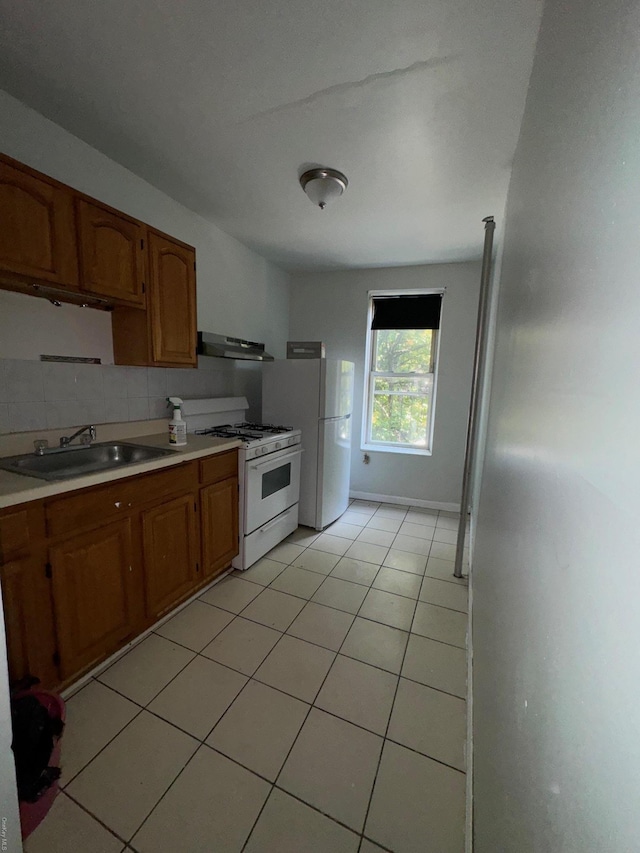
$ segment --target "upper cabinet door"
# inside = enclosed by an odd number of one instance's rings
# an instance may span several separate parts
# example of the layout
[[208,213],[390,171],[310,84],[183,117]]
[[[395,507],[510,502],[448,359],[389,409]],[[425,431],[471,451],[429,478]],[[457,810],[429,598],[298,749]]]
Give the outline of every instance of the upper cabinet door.
[[123,303],[143,306],[145,302],[144,287],[144,242],[145,230],[141,223],[95,204],[78,199],[77,206],[80,252],[80,276],[82,289],[97,295],[118,300]]
[[150,294],[149,298],[153,363],[197,365],[196,346],[197,340],[196,321],[195,250],[156,233],[149,231]]
[[62,287],[77,288],[78,282],[77,258],[72,195],[70,191],[33,175],[26,169],[17,168],[0,159],[0,270],[22,277],[28,277]]

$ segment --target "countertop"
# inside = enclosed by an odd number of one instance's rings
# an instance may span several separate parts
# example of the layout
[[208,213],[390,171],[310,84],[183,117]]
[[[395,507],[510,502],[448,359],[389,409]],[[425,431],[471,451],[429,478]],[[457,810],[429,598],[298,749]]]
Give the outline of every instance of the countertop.
[[48,481],[0,470],[0,509],[89,487],[169,467],[184,462],[219,453],[241,446],[241,442],[237,439],[215,438],[203,436],[189,435],[187,445],[180,447],[170,447],[167,432],[163,433],[128,437],[121,441],[147,446],[168,448],[172,450],[172,454],[161,458],[92,474],[56,481]]

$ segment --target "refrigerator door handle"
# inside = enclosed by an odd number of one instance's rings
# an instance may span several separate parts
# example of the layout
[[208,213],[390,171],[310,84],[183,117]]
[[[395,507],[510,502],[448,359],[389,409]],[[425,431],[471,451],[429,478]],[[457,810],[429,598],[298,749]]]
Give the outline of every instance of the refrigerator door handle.
[[328,423],[339,421],[344,419],[345,420],[351,418],[351,413],[343,415],[327,418],[321,418],[322,421]]

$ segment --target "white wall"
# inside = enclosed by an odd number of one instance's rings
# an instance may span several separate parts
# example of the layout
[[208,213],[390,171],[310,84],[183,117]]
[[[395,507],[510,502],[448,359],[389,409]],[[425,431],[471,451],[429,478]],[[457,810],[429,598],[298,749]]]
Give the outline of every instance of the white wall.
[[640,466],[638,367],[640,360],[640,216],[638,128],[640,124],[640,9],[637,2],[586,0],[580,3],[547,0],[509,196],[490,417],[474,559],[475,852],[628,853],[639,850],[640,732],[640,490],[637,483]]
[[[198,327],[205,330],[265,342],[268,351],[277,356],[284,356],[287,337],[289,276],[205,220],[69,133],[0,90],[0,151],[127,213],[194,246],[197,254]],[[110,318],[106,313],[67,306],[57,309],[45,301],[0,291],[0,357],[19,359],[39,358],[40,353],[101,357],[105,363],[113,361]],[[253,406],[259,410],[260,400],[256,399]],[[251,386],[258,391],[259,382]]]
[[[438,503],[459,503],[470,390],[480,272],[479,262],[425,266],[369,269],[292,276],[289,338],[293,340],[321,340],[325,342],[328,357],[343,358],[356,362],[354,399],[351,491],[395,496]],[[428,457],[367,451],[371,459],[370,465],[363,464],[363,453],[360,449],[368,290],[426,288],[447,288],[443,308],[437,395],[432,456]],[[482,223],[478,224],[478,240],[482,239]]]

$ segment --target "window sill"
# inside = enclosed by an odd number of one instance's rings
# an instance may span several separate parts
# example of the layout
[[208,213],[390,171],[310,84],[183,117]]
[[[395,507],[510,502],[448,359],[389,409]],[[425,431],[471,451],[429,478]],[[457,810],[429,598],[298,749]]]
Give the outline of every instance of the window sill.
[[366,452],[385,453],[389,453],[418,456],[431,456],[433,452],[429,449],[421,449],[409,447],[391,446],[365,444],[361,444],[361,450]]

